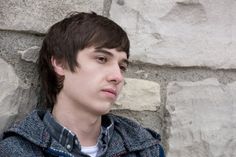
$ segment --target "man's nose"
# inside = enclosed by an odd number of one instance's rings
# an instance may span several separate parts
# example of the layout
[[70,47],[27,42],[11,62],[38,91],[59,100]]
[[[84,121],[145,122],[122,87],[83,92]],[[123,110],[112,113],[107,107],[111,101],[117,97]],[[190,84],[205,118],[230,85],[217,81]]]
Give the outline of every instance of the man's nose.
[[108,76],[108,80],[109,82],[113,82],[114,84],[118,84],[122,82],[124,79],[124,77],[119,65],[117,65],[113,66],[110,70],[110,72]]

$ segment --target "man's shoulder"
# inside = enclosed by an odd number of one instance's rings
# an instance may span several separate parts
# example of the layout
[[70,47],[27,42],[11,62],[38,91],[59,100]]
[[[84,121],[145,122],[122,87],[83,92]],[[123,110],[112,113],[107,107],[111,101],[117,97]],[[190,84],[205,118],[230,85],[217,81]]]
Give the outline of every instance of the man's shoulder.
[[42,133],[39,131],[42,131],[45,127],[42,121],[41,116],[42,112],[37,110],[33,110],[35,111],[30,112],[26,117],[21,120],[14,123],[13,124],[12,126],[5,131],[3,135],[4,135],[3,138],[9,134],[13,133],[25,136],[30,136],[31,133],[35,134],[36,133]]
[[4,132],[2,138],[0,142],[0,156],[9,156],[13,157],[24,156],[31,156],[37,154],[42,154],[42,150],[41,149],[46,147],[47,143],[49,140],[49,136],[45,130],[45,127],[41,119],[43,115],[42,111],[35,110],[30,113],[23,119],[22,120],[15,123],[8,129]]
[[15,157],[22,156],[26,156],[31,154],[31,156],[33,152],[37,151],[37,149],[39,149],[34,146],[27,140],[20,136],[14,135],[10,136],[9,136],[4,139],[0,141],[0,156],[8,156]]
[[42,111],[35,110],[30,113],[23,119],[22,120],[15,123],[8,129],[3,133],[1,144],[4,145],[11,145],[11,143],[15,143],[14,142],[18,144],[26,143],[28,142],[33,143],[36,145],[44,146],[47,144],[45,143],[49,141],[49,135],[46,130],[46,128],[44,124],[41,119],[44,113],[43,111]]
[[15,148],[17,148],[17,149],[21,147],[24,147],[25,143],[26,145],[27,143],[21,136],[11,135],[13,136],[9,136],[5,138],[0,141],[0,150],[1,150],[0,152],[4,151],[8,151],[9,148],[9,152],[10,151]]

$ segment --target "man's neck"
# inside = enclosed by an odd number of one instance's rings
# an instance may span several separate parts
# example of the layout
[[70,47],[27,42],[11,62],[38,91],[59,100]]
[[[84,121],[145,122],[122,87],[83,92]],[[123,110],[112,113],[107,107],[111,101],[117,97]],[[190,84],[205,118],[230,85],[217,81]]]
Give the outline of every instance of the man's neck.
[[101,116],[97,116],[87,112],[82,111],[82,110],[77,108],[70,104],[61,103],[58,101],[59,103],[55,104],[53,110],[52,109],[52,114],[57,121],[58,123],[72,131],[74,133],[75,133],[79,140],[81,145],[84,146],[91,146],[96,145],[98,137],[100,133],[101,125]]

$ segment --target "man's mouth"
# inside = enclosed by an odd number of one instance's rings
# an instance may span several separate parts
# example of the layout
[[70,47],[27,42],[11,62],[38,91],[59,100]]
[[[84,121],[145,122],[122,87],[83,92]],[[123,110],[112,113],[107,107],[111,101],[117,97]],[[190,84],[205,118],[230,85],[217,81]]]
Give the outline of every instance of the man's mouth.
[[115,89],[111,88],[105,88],[107,89],[102,89],[102,92],[106,93],[108,96],[115,97],[117,96],[117,93]]

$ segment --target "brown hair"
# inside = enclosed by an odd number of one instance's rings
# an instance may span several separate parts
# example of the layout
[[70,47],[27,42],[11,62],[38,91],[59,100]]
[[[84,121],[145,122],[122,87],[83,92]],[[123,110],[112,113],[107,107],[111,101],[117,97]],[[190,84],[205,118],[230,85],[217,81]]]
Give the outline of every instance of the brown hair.
[[56,23],[50,28],[43,41],[42,46],[39,53],[39,57],[37,62],[39,77],[40,87],[40,91],[39,105],[49,108],[53,108],[54,104],[55,104],[57,95],[61,90],[63,86],[64,77],[56,74],[51,63],[51,58],[53,57],[57,60],[62,61],[73,73],[77,64],[76,57],[80,50],[92,46],[96,48],[114,48],[120,51],[124,51],[129,59],[129,40],[125,31],[121,27],[111,20],[105,17],[98,15],[93,12],[91,13],[77,12],[70,15],[61,21]]

